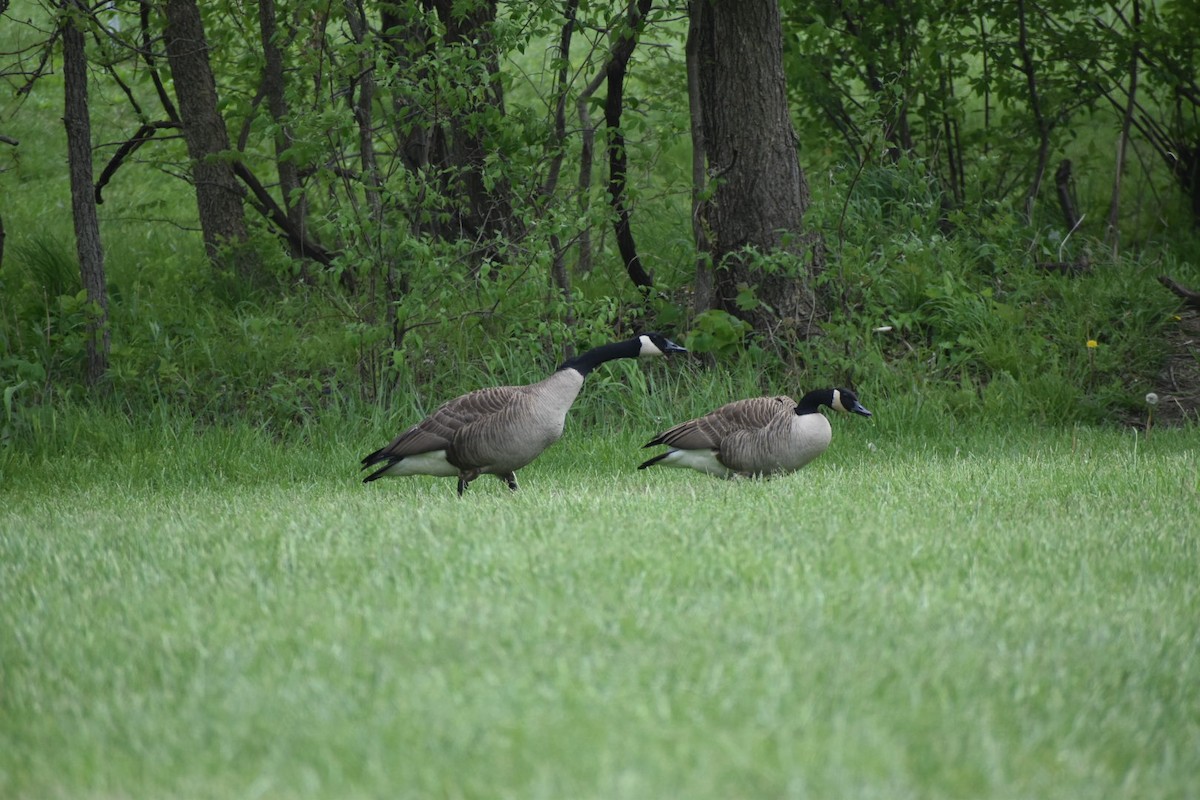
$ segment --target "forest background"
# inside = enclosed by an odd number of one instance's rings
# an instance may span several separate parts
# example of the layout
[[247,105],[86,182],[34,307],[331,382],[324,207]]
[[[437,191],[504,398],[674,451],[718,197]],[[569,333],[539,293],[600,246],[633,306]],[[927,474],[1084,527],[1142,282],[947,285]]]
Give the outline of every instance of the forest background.
[[[38,441],[54,414],[100,406],[139,418],[152,410],[210,423],[238,419],[276,432],[375,406],[408,419],[478,384],[533,380],[576,348],[655,328],[685,342],[696,356],[654,369],[700,410],[738,395],[855,385],[873,409],[903,395],[931,419],[1028,418],[1047,423],[1145,422],[1147,392],[1160,393],[1159,419],[1187,419],[1197,405],[1194,288],[1200,281],[1200,9],[1192,2],[937,2],[924,0],[713,3],[283,1],[4,2],[0,2],[0,73],[10,91],[0,105],[0,375],[3,455]],[[592,381],[577,415],[600,420],[628,401],[634,368]]]

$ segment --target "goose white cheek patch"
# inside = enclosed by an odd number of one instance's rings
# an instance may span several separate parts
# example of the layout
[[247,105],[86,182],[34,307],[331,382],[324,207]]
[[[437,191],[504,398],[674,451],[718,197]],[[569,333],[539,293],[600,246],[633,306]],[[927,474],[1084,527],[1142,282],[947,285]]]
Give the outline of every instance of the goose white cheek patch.
[[639,356],[660,356],[664,355],[661,349],[646,335],[639,336],[640,346]]

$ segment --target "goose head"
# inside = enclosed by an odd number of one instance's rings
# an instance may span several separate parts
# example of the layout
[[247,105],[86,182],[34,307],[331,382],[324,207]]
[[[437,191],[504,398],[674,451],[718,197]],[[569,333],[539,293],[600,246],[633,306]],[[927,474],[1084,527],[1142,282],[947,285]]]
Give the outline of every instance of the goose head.
[[644,357],[662,356],[666,354],[675,352],[686,353],[687,349],[657,332],[649,332],[638,335],[636,339],[639,348],[638,355]]
[[872,417],[872,412],[863,406],[859,401],[855,393],[849,389],[839,388],[832,389],[832,402],[828,404],[832,408],[839,411],[857,414],[866,417]]
[[851,390],[843,388],[815,390],[807,393],[796,406],[795,413],[799,415],[816,413],[819,406],[824,405],[841,412],[852,413],[871,418],[872,413],[860,403],[855,393]]

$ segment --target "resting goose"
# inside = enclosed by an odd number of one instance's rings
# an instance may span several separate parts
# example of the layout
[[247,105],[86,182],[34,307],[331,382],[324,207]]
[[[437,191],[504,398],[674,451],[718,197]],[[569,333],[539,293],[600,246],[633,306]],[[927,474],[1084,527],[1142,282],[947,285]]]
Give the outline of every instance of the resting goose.
[[869,417],[872,413],[862,406],[853,391],[835,388],[810,391],[797,403],[788,396],[754,398],[731,402],[703,416],[677,425],[659,435],[644,446],[666,445],[671,449],[642,463],[639,470],[655,465],[693,469],[723,478],[765,475],[794,471],[806,465],[826,450],[832,438],[831,424],[819,411],[820,405]]
[[452,399],[395,438],[391,443],[362,459],[362,469],[382,465],[364,479],[364,484],[386,476],[427,475],[458,478],[458,494],[460,498],[471,481],[483,474],[493,474],[505,481],[513,492],[518,488],[515,471],[529,464],[562,435],[566,415],[577,396],[588,373],[598,365],[613,359],[663,355],[687,350],[658,333],[645,333],[630,339],[594,348],[562,363],[554,373],[540,382],[527,385],[483,388]]

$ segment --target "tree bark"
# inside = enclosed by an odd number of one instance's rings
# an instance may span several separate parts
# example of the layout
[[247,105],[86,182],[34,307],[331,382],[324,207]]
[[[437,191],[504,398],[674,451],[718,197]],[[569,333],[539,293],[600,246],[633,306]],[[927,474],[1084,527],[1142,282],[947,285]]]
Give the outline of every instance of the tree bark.
[[[572,36],[576,23],[578,0],[566,0],[564,11],[564,23],[561,29],[557,57],[559,63],[556,78],[553,150],[547,178],[542,190],[543,203],[548,205],[557,187],[565,152],[566,130],[566,109],[570,85],[570,56]],[[550,239],[553,255],[551,267],[551,281],[557,288],[566,306],[566,321],[569,326],[574,324],[574,317],[570,276],[566,264],[566,250],[557,234],[551,234]]]
[[[819,237],[805,231],[803,218],[811,197],[796,151],[796,138],[788,107],[782,59],[782,30],[778,0],[742,0],[738,3],[702,0],[696,4],[701,14],[699,60],[700,92],[710,180],[717,184],[707,217],[711,225],[713,262],[716,266],[714,306],[747,320],[761,332],[783,324],[804,339],[811,334],[821,309],[810,280],[824,261]],[[784,253],[794,254],[802,265],[798,270],[761,270],[754,254]],[[759,302],[754,308],[739,308],[738,298],[744,287],[752,287]]]
[[[354,115],[359,131],[360,162],[370,220],[363,233],[367,245],[374,250],[375,268],[371,269],[370,280],[372,298],[378,298],[377,275],[382,270],[384,282],[383,305],[387,325],[392,334],[392,347],[400,347],[401,335],[396,306],[398,277],[390,259],[382,251],[381,241],[384,223],[383,183],[375,151],[373,112],[376,90],[375,76],[369,51],[365,46],[368,35],[366,15],[353,0],[346,0],[345,7],[352,35],[358,47],[360,63],[357,97],[354,102]],[[371,232],[379,232],[373,238]]]
[[1072,162],[1068,159],[1063,159],[1055,173],[1056,191],[1068,234],[1073,231],[1079,225],[1080,221],[1071,189],[1072,175]]
[[1161,284],[1183,300],[1185,304],[1200,311],[1200,292],[1195,291],[1190,289],[1169,276],[1165,275],[1159,275],[1158,280]]
[[[591,97],[604,80],[604,73],[599,71],[577,97],[576,108],[580,123],[580,144],[578,192],[581,219],[588,219],[588,211],[590,207],[595,149],[595,128],[588,107]],[[577,270],[581,273],[585,274],[591,271],[593,262],[590,224],[585,224],[578,237],[578,247]]]
[[1037,82],[1035,65],[1029,44],[1025,10],[1025,0],[1018,0],[1017,6],[1018,18],[1018,48],[1023,72],[1026,78],[1030,107],[1033,114],[1039,143],[1033,179],[1026,193],[1025,204],[1025,213],[1027,222],[1032,225],[1037,197],[1048,165],[1050,146],[1050,124],[1043,109]]
[[[418,81],[426,79],[428,71],[418,58],[430,49],[431,32],[419,5],[408,2],[381,2],[380,8],[381,39],[384,45],[383,55],[395,73],[411,75]],[[430,162],[431,135],[430,128],[434,121],[423,116],[424,110],[400,92],[393,92],[391,98],[393,111],[392,128],[398,144],[401,159],[408,171],[415,174],[425,169]]]
[[605,103],[605,122],[608,130],[609,184],[610,201],[616,214],[614,224],[618,248],[630,279],[640,290],[650,290],[654,282],[642,265],[633,234],[625,191],[627,175],[627,157],[624,138],[620,127],[624,99],[623,88],[627,66],[636,45],[636,37],[653,0],[631,0],[627,14],[627,26],[617,35],[621,37],[613,48],[613,52],[606,68],[607,92]]
[[[196,0],[165,0],[163,8],[166,21],[165,42],[184,136],[191,161],[201,227],[206,251],[214,266],[219,265],[221,246],[242,244],[247,237],[242,188],[236,178],[230,158],[230,142],[225,123],[218,110],[216,86],[209,60],[209,48]],[[243,255],[235,254],[233,266],[241,278],[251,278],[250,263]]]
[[[295,139],[288,120],[289,106],[286,98],[283,53],[277,41],[279,35],[275,0],[259,0],[258,8],[264,63],[262,90],[267,102],[267,106],[276,128],[274,139],[275,159],[282,205],[291,229],[300,233],[299,241],[303,243],[307,209],[295,160],[286,154]],[[296,258],[305,258],[306,254],[296,241],[292,241],[292,253]]]
[[84,35],[77,18],[87,13],[78,0],[62,0],[62,31],[64,82],[64,121],[66,132],[73,221],[82,283],[90,306],[87,316],[86,337],[86,383],[95,387],[103,379],[108,367],[110,344],[105,266],[93,185],[93,172],[88,92],[88,77]]
[[692,169],[691,214],[693,235],[697,256],[693,286],[693,312],[697,315],[711,308],[713,288],[713,269],[710,251],[711,244],[708,237],[707,204],[708,185],[706,167],[707,151],[704,128],[700,88],[700,30],[701,16],[698,5],[709,0],[689,0],[689,22],[685,48],[690,128],[692,143]]
[[1128,143],[1135,110],[1137,106],[1136,99],[1138,83],[1138,65],[1140,57],[1140,38],[1141,17],[1139,0],[1133,0],[1133,9],[1132,42],[1130,64],[1130,82],[1121,130],[1118,140],[1112,192],[1107,219],[1106,236],[1111,246],[1114,259],[1118,255],[1120,238],[1119,230],[1121,187]]
[[457,215],[457,238],[477,241],[476,254],[479,258],[498,258],[498,249],[492,240],[504,235],[515,236],[519,227],[512,214],[511,185],[505,180],[485,181],[486,162],[489,150],[485,126],[471,118],[494,109],[504,114],[504,98],[502,86],[498,79],[500,65],[492,28],[496,20],[497,0],[424,0],[437,14],[445,29],[444,45],[474,48],[475,56],[484,64],[487,74],[486,85],[475,86],[483,92],[472,92],[465,106],[451,109],[449,124],[443,125],[435,132],[431,159],[455,178],[447,187],[448,195],[465,199],[465,210]]

